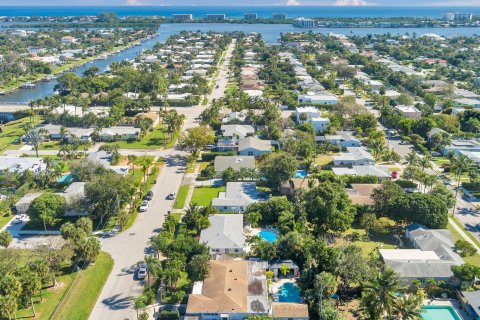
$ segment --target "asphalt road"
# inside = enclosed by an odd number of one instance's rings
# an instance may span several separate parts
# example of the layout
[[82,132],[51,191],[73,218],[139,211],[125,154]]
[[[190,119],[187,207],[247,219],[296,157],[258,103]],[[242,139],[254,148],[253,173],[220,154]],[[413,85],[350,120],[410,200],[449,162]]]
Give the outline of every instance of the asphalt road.
[[[152,189],[154,196],[147,211],[139,214],[135,222],[131,228],[113,237],[102,239],[102,250],[111,254],[114,260],[114,267],[90,316],[91,320],[115,320],[136,319],[136,313],[133,307],[132,299],[142,293],[143,283],[136,278],[137,263],[143,260],[145,255],[153,252],[148,243],[150,238],[159,232],[168,211],[172,210],[173,200],[166,200],[167,195],[171,192],[176,192],[180,186],[184,174],[175,172],[180,168],[185,168],[185,153],[174,148],[170,149],[145,152],[145,150],[121,150],[122,154],[154,154],[165,158],[165,165],[161,170],[156,183]],[[228,66],[235,43],[233,41],[228,50],[216,81],[218,88],[215,86],[209,97],[209,101],[223,96],[228,80]],[[197,106],[190,108],[180,108],[176,110],[186,115],[183,131],[187,129],[198,125],[198,116],[204,108],[203,106]]]

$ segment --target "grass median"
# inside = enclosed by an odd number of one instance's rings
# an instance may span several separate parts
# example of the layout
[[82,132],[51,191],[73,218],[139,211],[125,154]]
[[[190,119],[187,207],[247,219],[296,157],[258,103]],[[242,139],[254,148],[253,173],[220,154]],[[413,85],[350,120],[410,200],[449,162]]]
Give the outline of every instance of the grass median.
[[96,262],[78,275],[77,280],[73,283],[71,288],[68,290],[64,300],[54,316],[50,319],[62,319],[75,320],[88,319],[92,310],[111,271],[114,263],[110,255],[102,251],[98,256]]
[[179,188],[178,192],[174,205],[174,209],[183,209],[184,205],[185,207],[186,198],[188,193],[189,187],[189,185],[183,185]]

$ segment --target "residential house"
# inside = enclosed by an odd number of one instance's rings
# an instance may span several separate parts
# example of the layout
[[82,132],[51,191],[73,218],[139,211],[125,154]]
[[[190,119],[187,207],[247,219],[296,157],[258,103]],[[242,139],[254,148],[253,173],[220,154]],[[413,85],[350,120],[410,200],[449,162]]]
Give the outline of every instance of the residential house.
[[244,125],[233,124],[229,125],[222,125],[220,129],[223,137],[231,139],[239,139],[244,138],[248,136],[252,136],[255,134],[255,130],[252,126],[248,125]]
[[41,192],[38,192],[34,193],[28,193],[15,203],[14,208],[16,214],[25,214],[27,213],[31,203],[43,193]]
[[94,130],[94,129],[90,128],[70,127],[65,127],[65,131],[63,134],[61,133],[62,125],[46,124],[44,125],[39,125],[38,128],[48,131],[48,137],[53,140],[58,140],[63,139],[70,143],[76,138],[82,141],[91,141],[91,136]]
[[141,132],[140,128],[136,128],[132,126],[114,126],[112,127],[104,128],[100,131],[99,136],[99,141],[110,141],[127,140],[125,141],[132,140],[136,140],[139,136]]
[[[321,117],[320,111],[316,108],[312,106],[305,107],[297,107],[295,113],[296,118],[298,123],[303,123],[307,122],[311,123],[315,131],[319,133],[323,133],[328,127],[330,120],[326,118]],[[301,119],[306,116],[305,120]]]
[[87,160],[97,163],[101,165],[105,168],[113,171],[120,175],[125,176],[128,172],[130,167],[126,166],[112,166],[111,163],[112,159],[111,154],[109,154],[105,151],[96,151],[98,152],[89,153],[87,157]]
[[239,139],[238,145],[238,149],[239,155],[244,156],[253,156],[257,157],[271,153],[272,149],[272,142],[269,140],[262,140],[255,137],[248,137]]
[[214,162],[214,169],[217,175],[219,175],[228,168],[230,167],[237,171],[243,168],[246,169],[255,169],[256,165],[254,156],[216,156]]
[[306,94],[302,94],[298,95],[298,102],[301,103],[306,103],[324,105],[333,105],[339,103],[339,99],[334,95],[329,93],[319,93],[309,92]]
[[346,147],[347,152],[343,152],[337,156],[333,156],[333,162],[335,166],[367,166],[375,164],[375,160],[371,154],[367,150],[362,147]]
[[255,182],[227,182],[225,192],[220,192],[217,198],[212,199],[212,206],[218,210],[222,212],[244,212],[250,204],[261,201],[264,201],[269,197],[262,193],[257,190]]
[[474,140],[452,140],[451,144],[448,146],[444,147],[443,152],[442,152],[444,156],[448,155],[451,152],[460,153],[461,151],[470,152],[480,152],[480,143]]
[[353,132],[343,131],[338,131],[335,135],[331,135],[319,136],[315,137],[316,142],[323,142],[339,146],[343,148],[352,147],[359,147],[361,146],[360,142],[353,134]]
[[460,107],[472,106],[472,107],[476,108],[480,108],[480,100],[476,99],[468,98],[458,98],[453,100],[455,106]]
[[274,302],[272,305],[272,316],[273,320],[308,320],[309,318],[308,305],[299,303],[287,303]]
[[306,191],[310,190],[311,187],[315,187],[319,183],[317,179],[293,178],[288,181],[282,183],[280,190],[281,194],[287,196],[293,196],[297,190],[302,189]]
[[459,299],[463,307],[470,317],[474,320],[480,320],[480,290],[475,290],[477,291],[461,291],[460,294],[460,299]]
[[210,260],[210,275],[203,281],[195,282],[186,307],[186,317],[194,316],[202,320],[240,320],[244,319],[250,315],[268,315],[270,308],[268,298],[268,291],[265,271],[266,263],[257,261],[237,260]]
[[229,112],[231,113],[227,113],[222,119],[222,123],[237,122],[243,122],[246,120],[246,116],[244,113],[238,112]]
[[204,244],[209,248],[210,254],[214,255],[217,254],[243,254],[246,246],[245,241],[243,219],[243,214],[216,214],[209,217],[210,225],[209,227],[201,231],[199,242]]
[[346,191],[348,196],[354,205],[368,205],[370,206],[374,204],[374,200],[372,198],[373,191],[381,186],[381,184],[351,184],[350,187]]
[[386,180],[391,179],[391,175],[386,167],[382,166],[368,165],[363,165],[361,166],[352,166],[351,168],[343,167],[333,167],[332,170],[335,175],[342,176],[346,175],[359,176],[373,176],[377,177],[380,182]]
[[427,132],[427,138],[429,142],[431,138],[431,137],[439,133],[445,133],[447,132],[439,128],[434,128],[432,129],[431,130]]
[[398,105],[394,107],[394,110],[398,113],[402,114],[404,117],[413,119],[417,120],[421,119],[422,113],[422,112],[415,107],[413,106]]
[[89,214],[88,210],[86,210],[86,206],[83,202],[85,199],[85,182],[73,182],[68,188],[61,193],[57,193],[62,196],[66,198],[67,209],[64,216],[85,216]]
[[455,241],[453,236],[450,231],[442,229],[429,229],[423,225],[413,224],[406,227],[406,236],[412,243],[414,249],[383,249],[379,250],[381,256],[385,264],[399,274],[401,279],[406,282],[410,282],[415,279],[425,282],[429,279],[434,279],[438,281],[448,281],[454,275],[450,267],[464,264],[464,260],[455,252]]
[[45,164],[43,158],[29,157],[20,157],[0,156],[0,171],[17,172],[23,172],[27,170],[37,174],[45,170]]

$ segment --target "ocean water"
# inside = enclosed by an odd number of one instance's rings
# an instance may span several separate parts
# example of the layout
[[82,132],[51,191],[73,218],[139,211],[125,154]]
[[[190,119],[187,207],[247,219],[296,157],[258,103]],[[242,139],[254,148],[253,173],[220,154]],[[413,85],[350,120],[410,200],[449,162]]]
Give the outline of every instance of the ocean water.
[[196,18],[203,17],[209,13],[217,13],[226,14],[227,17],[234,18],[243,17],[244,12],[253,12],[257,13],[259,17],[271,17],[273,13],[286,13],[291,18],[300,16],[309,17],[428,17],[440,18],[445,12],[462,12],[467,13],[480,14],[480,7],[440,6],[418,7],[396,7],[392,6],[384,7],[380,6],[358,7],[316,6],[200,6],[102,6],[79,7],[67,6],[32,7],[0,6],[0,16],[64,16],[95,15],[102,12],[113,12],[120,16],[148,16],[155,15],[171,17],[175,13],[191,13]]

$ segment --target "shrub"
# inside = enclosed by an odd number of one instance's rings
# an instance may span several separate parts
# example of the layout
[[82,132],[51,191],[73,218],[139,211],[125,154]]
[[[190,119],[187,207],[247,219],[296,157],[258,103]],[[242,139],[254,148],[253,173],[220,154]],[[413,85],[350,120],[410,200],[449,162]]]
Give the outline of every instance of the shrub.
[[160,319],[163,320],[175,320],[179,318],[179,312],[177,311],[172,311],[162,310],[160,313]]

